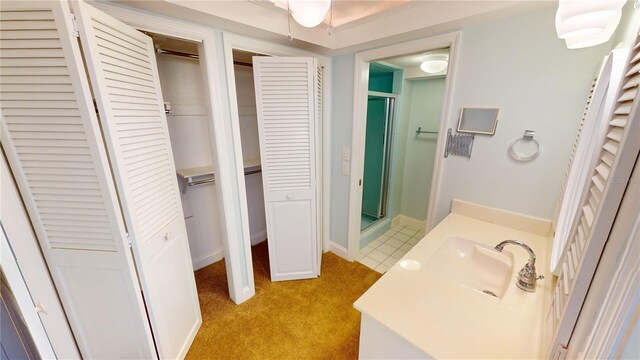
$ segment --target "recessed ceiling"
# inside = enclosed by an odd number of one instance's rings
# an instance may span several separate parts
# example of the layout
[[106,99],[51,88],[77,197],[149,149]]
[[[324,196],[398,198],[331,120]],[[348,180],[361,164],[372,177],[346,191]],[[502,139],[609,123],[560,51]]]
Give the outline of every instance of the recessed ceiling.
[[[293,21],[287,21],[286,0],[227,0],[213,1],[191,0],[86,0],[101,8],[109,8],[115,2],[218,29],[223,31],[292,46],[322,54],[336,54],[357,51],[435,35],[458,30],[465,26],[484,21],[500,18],[541,8],[555,6],[552,1],[500,0],[399,0],[381,1],[335,0],[334,6],[333,22],[334,32],[328,33],[326,23],[314,28],[305,28]],[[325,21],[330,21],[330,15]]]

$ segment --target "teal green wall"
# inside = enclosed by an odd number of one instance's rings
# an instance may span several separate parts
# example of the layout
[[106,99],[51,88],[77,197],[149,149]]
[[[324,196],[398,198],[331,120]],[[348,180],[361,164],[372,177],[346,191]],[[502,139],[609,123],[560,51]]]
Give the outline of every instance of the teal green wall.
[[388,93],[393,93],[393,87],[394,73],[383,73],[381,74],[371,74],[369,78],[369,86],[368,90],[371,91],[381,92]]

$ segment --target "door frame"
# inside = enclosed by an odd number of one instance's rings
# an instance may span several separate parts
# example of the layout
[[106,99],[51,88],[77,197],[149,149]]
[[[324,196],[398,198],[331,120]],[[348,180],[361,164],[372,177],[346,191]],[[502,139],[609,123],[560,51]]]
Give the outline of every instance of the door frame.
[[97,2],[92,5],[119,20],[137,29],[185,40],[198,42],[201,68],[206,71],[206,86],[210,118],[209,133],[212,144],[212,158],[217,161],[216,178],[217,182],[216,191],[218,196],[222,201],[221,208],[225,225],[223,242],[230,298],[238,305],[255,295],[255,290],[252,271],[246,267],[251,267],[251,263],[246,263],[244,239],[248,234],[243,226],[241,217],[242,211],[237,173],[243,169],[236,169],[237,164],[234,151],[234,144],[230,141],[232,132],[228,120],[228,111],[223,100],[225,88],[221,85],[225,80],[223,68],[219,63],[223,61],[222,55],[221,36],[222,32],[219,30],[126,7],[102,2]]
[[368,89],[369,63],[378,60],[421,52],[446,48],[450,49],[442,113],[440,119],[440,124],[436,147],[436,156],[433,171],[425,230],[425,234],[434,227],[435,211],[439,198],[443,161],[443,157],[438,155],[444,153],[446,142],[446,130],[452,113],[451,104],[461,36],[461,32],[453,32],[432,37],[420,39],[356,53],[354,61],[354,103],[352,129],[351,150],[352,159],[350,171],[351,175],[350,180],[348,232],[348,259],[352,261],[357,259],[359,254],[360,220],[362,189],[358,181],[362,179],[364,168],[364,148]]
[[230,33],[222,33],[229,107],[233,137],[232,141],[234,149],[238,181],[240,185],[239,191],[241,212],[244,238],[243,243],[247,268],[253,277],[251,262],[251,249],[249,224],[244,175],[244,168],[242,152],[240,126],[233,58],[233,49],[274,56],[293,57],[313,57],[317,59],[319,65],[323,67],[323,82],[321,132],[321,141],[316,151],[321,151],[322,162],[318,176],[322,184],[319,190],[319,195],[317,203],[320,207],[319,212],[321,220],[319,226],[322,249],[323,253],[329,250],[329,210],[330,188],[331,150],[331,124],[330,117],[331,101],[330,96],[332,67],[331,58],[307,51],[278,44]]
[[[388,149],[385,150],[384,161],[389,163],[389,168],[387,169],[386,190],[387,194],[384,202],[385,210],[384,218],[378,219],[373,223],[368,226],[372,226],[382,219],[388,218],[389,212],[390,198],[388,194],[390,186],[396,179],[392,175],[393,165],[391,162],[394,154],[393,145],[395,138],[397,134],[395,124],[397,120],[398,112],[398,94],[373,91],[368,91],[367,98],[367,102],[369,96],[381,98],[388,98],[393,99],[394,103],[393,110],[391,116],[392,118],[390,122],[391,126],[391,133],[389,136],[389,144],[387,144]],[[366,126],[365,129],[365,141],[362,146],[366,145]],[[364,179],[364,163],[363,165],[363,181]]]

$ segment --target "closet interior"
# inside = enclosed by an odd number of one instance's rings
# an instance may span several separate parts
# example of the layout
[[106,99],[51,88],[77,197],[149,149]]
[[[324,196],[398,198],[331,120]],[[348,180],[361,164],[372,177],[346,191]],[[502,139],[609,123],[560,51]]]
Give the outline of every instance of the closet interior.
[[267,230],[265,212],[264,194],[261,167],[259,135],[256,102],[252,56],[262,56],[262,54],[233,49],[233,62],[241,139],[244,168],[251,246],[267,240]]
[[175,39],[151,33],[147,33],[153,40],[171,144],[178,181],[194,271],[220,260],[224,256],[223,243],[223,227],[221,211],[221,199],[216,190],[215,175],[216,164],[215,147],[212,141],[212,120],[207,107],[208,95],[200,60],[198,43]]

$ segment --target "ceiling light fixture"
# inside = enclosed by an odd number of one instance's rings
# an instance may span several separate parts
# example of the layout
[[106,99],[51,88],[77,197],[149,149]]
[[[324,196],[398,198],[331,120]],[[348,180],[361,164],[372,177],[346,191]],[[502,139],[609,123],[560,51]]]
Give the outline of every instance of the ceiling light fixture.
[[626,0],[560,0],[555,20],[556,31],[559,38],[565,40],[568,48],[573,49],[597,45],[608,41],[620,21],[621,15],[621,10]]
[[331,0],[288,0],[289,9],[293,18],[302,26],[310,28],[317,26],[325,19],[331,4]]
[[445,70],[448,66],[448,55],[444,54],[431,54],[426,56],[424,61],[421,63],[420,68],[423,72],[431,74],[439,73]]

